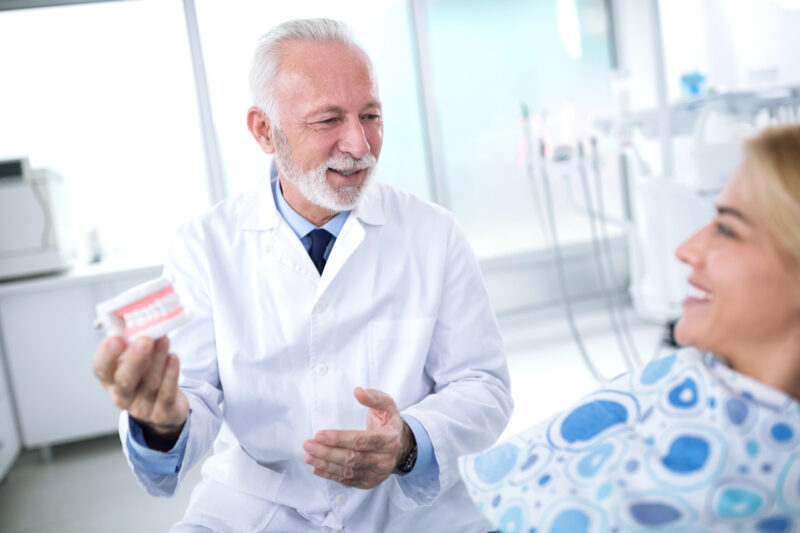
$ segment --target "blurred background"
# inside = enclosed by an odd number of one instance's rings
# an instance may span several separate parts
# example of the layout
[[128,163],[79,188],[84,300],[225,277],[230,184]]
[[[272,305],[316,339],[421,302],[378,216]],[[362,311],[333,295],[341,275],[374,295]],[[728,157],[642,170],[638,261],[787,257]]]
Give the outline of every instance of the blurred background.
[[101,333],[91,329],[95,303],[159,275],[169,242],[182,222],[267,177],[270,161],[252,139],[244,121],[250,101],[246,75],[257,37],[284,19],[328,16],[346,21],[375,64],[384,111],[385,137],[377,179],[449,208],[464,227],[479,260],[506,343],[517,409],[508,432],[526,427],[597,384],[670,348],[670,328],[679,315],[688,273],[671,255],[676,245],[710,219],[715,198],[738,161],[740,139],[769,125],[799,121],[800,109],[800,0],[361,0],[272,2],[264,0],[0,0],[0,479],[0,531],[164,531],[181,516],[197,471],[172,501],[148,499],[127,470],[115,436],[118,413],[92,374],[91,361]]

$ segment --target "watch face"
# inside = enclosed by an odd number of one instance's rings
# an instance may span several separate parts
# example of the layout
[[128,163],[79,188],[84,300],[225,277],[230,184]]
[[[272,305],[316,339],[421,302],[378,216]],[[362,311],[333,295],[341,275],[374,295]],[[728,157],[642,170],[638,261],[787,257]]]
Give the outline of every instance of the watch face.
[[417,448],[415,445],[404,459],[402,463],[398,468],[401,472],[407,473],[413,469],[417,458]]

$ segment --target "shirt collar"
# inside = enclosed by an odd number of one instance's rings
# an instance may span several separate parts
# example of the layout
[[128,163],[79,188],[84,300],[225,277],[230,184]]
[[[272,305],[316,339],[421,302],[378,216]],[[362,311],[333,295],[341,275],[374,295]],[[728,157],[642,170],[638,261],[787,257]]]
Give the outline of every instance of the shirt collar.
[[[256,186],[245,194],[237,209],[238,215],[238,230],[248,230],[261,231],[274,229],[282,215],[279,211],[279,201],[283,199],[281,194],[275,194],[280,190],[276,188],[278,180],[277,171],[273,163],[269,178],[259,180]],[[384,211],[381,191],[382,187],[374,179],[367,186],[358,205],[353,211],[353,215],[364,223],[372,225],[381,225],[385,223]],[[347,217],[346,213],[341,219],[341,223],[333,234],[337,236]],[[333,219],[327,223],[338,224]],[[287,203],[288,211],[294,212]],[[325,229],[332,232],[325,224]],[[293,227],[293,231],[298,231]]]
[[[302,238],[310,232],[318,227],[303,217],[292,208],[285,199],[281,191],[279,178],[272,180],[273,193],[277,210],[299,238]],[[350,212],[350,211],[343,211],[338,213],[325,224],[321,228],[331,233],[334,237],[338,236]]]

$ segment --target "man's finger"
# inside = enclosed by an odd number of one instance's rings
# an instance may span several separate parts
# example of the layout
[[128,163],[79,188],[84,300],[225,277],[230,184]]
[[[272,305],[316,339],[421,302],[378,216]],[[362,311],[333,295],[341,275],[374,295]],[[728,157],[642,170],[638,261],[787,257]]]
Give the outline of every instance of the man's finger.
[[347,480],[351,480],[355,478],[357,474],[357,471],[355,467],[351,465],[345,465],[327,461],[310,454],[306,454],[304,458],[305,462],[317,470],[326,472],[339,478]]
[[359,403],[367,407],[374,409],[388,409],[395,406],[393,398],[389,395],[376,389],[364,389],[361,387],[355,387],[354,394]]
[[129,397],[138,388],[140,381],[150,364],[150,357],[153,347],[153,341],[146,337],[139,337],[128,346],[120,363],[118,365],[113,380],[117,393],[123,397]]
[[320,444],[313,440],[307,440],[303,446],[304,451],[309,455],[326,462],[346,467],[350,467],[356,469],[371,469],[379,466],[384,455],[379,452],[358,452],[352,449],[325,446]]
[[360,452],[367,452],[380,451],[391,442],[390,436],[374,431],[344,430],[324,430],[317,432],[314,438],[317,443],[330,447],[334,447],[350,449]]
[[356,487],[362,489],[370,489],[378,485],[385,479],[389,477],[390,471],[379,473],[369,471],[359,470],[354,471],[331,463],[325,463],[320,460],[306,454],[306,461],[311,467],[311,473],[322,478],[328,479],[349,487]]
[[119,357],[125,350],[126,344],[123,338],[115,336],[103,339],[99,345],[93,361],[94,372],[101,384],[106,387],[112,384],[114,374],[116,370]]
[[165,336],[156,340],[152,355],[152,360],[141,384],[140,391],[152,397],[156,395],[163,379],[163,375],[167,360],[169,343]]
[[171,405],[175,400],[178,388],[179,361],[176,355],[172,354],[167,354],[164,371],[156,402],[163,405]]

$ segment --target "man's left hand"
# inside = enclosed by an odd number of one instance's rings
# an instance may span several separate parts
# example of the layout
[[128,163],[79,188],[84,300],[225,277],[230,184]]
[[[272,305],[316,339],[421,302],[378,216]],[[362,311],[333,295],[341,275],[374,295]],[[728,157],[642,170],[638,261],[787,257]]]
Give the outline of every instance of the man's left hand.
[[349,486],[365,489],[371,489],[385,480],[408,453],[413,445],[413,434],[401,416],[392,397],[381,391],[356,387],[354,394],[359,403],[369,408],[365,431],[348,430],[324,430],[317,433],[314,439],[306,440],[303,446],[306,453],[304,461],[313,467],[312,472],[316,475]]

